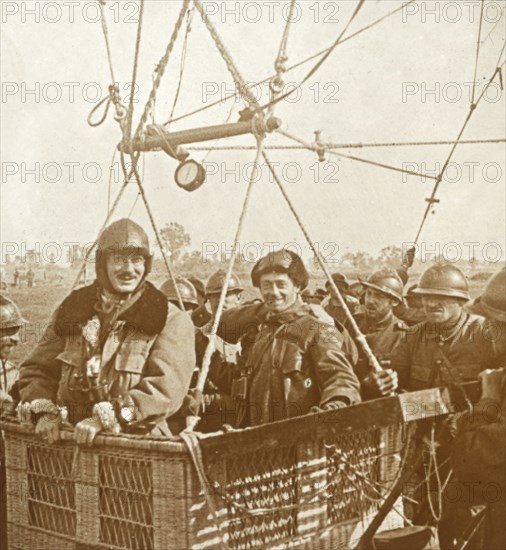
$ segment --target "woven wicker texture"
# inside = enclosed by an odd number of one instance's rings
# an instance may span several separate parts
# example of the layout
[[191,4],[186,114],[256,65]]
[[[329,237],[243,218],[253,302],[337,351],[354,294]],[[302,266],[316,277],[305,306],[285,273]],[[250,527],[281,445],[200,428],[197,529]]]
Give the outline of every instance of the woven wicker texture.
[[72,475],[72,464],[73,454],[72,449],[62,449],[57,447],[50,449],[45,446],[34,443],[27,446],[26,450],[27,456],[28,508],[29,521],[31,525],[74,537],[76,530],[76,510],[74,481]]
[[[232,550],[290,548],[346,550],[356,543],[377,511],[399,470],[405,445],[404,424],[400,413],[382,417],[383,425],[371,428],[366,409],[379,404],[362,404],[361,418],[352,430],[347,427],[354,417],[350,408],[346,422],[316,423],[310,418],[292,419],[288,423],[208,436],[201,442],[202,459],[199,476],[187,447],[182,442],[153,438],[115,436],[99,437],[95,446],[89,449],[78,448],[71,439],[51,446],[42,442],[28,429],[14,422],[1,422],[5,440],[10,548],[59,549],[164,550],[170,548],[206,549],[223,547],[223,541]],[[398,502],[383,522],[380,531],[402,526],[402,501]]]

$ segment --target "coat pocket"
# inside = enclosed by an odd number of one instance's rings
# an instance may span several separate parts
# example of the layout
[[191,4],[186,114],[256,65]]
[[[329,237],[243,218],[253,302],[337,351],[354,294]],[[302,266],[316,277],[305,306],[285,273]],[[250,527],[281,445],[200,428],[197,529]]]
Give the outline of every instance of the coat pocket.
[[148,358],[151,346],[151,340],[147,338],[131,340],[123,343],[119,349],[116,356],[114,365],[116,371],[134,374],[141,375]]
[[481,364],[477,363],[467,363],[463,364],[456,365],[451,368],[451,372],[454,380],[460,383],[460,382],[477,380],[478,376],[482,369]]
[[423,389],[430,387],[432,375],[433,367],[425,365],[414,365],[411,367],[410,378],[410,385],[409,390],[411,391]]

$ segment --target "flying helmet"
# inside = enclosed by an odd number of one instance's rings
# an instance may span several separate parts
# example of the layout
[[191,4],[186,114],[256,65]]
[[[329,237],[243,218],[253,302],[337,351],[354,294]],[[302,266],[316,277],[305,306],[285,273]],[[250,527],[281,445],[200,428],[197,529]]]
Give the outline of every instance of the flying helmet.
[[286,273],[297,287],[303,290],[307,287],[309,280],[309,275],[300,256],[291,250],[284,249],[270,252],[259,260],[252,269],[251,276],[253,286],[260,287],[260,278],[262,274],[271,273]]

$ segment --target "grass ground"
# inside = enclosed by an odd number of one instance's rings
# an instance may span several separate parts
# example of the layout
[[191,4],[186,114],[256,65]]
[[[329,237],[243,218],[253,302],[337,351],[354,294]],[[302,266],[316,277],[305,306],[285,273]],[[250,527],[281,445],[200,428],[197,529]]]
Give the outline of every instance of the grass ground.
[[[41,337],[53,311],[71,290],[75,277],[75,271],[65,270],[63,278],[60,285],[56,286],[49,283],[41,283],[31,288],[24,286],[20,288],[9,287],[8,295],[20,306],[23,315],[29,320],[29,324],[21,331],[19,346],[13,351],[12,361],[19,364],[30,352]],[[470,280],[470,292],[473,297],[478,297],[487,280]],[[258,296],[257,291],[251,285],[250,281],[243,280],[245,288],[244,299],[248,300]],[[325,280],[322,276],[311,280],[311,289],[324,286]],[[151,279],[157,285],[164,281],[164,276],[156,273]],[[417,279],[413,279],[408,285],[414,283]]]

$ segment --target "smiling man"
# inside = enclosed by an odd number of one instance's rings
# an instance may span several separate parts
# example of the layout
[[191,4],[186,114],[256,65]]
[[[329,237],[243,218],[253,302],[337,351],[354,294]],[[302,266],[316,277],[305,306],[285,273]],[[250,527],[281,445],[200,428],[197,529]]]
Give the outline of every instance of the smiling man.
[[223,313],[218,332],[218,336],[231,343],[241,342],[242,354],[240,366],[231,370],[225,365],[211,371],[210,378],[222,391],[230,391],[236,403],[236,427],[256,425],[305,414],[311,411],[337,409],[360,401],[359,384],[343,348],[343,337],[329,318],[318,317],[317,307],[303,303],[300,294],[308,283],[308,274],[301,258],[290,250],[280,250],[269,253],[257,262],[251,273],[252,283],[260,292],[264,302],[230,309]]
[[104,230],[97,243],[96,280],[92,285],[73,291],[57,309],[42,339],[20,369],[20,396],[23,402],[19,409],[21,420],[34,420],[37,432],[45,441],[54,442],[59,438],[60,415],[57,406],[66,407],[70,422],[75,425],[75,438],[78,444],[91,444],[99,431],[170,434],[165,419],[177,412],[187,392],[195,364],[194,341],[194,328],[189,315],[167,301],[166,296],[146,280],[151,268],[152,258],[147,235],[140,226],[128,219],[121,219]]

